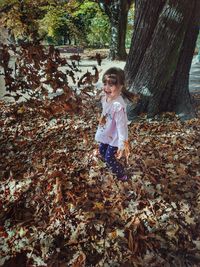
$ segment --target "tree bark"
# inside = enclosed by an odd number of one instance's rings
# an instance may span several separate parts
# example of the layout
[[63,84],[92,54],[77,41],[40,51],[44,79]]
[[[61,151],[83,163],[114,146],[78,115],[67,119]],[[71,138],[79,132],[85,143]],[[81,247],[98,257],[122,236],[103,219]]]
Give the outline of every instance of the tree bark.
[[127,81],[127,85],[130,86],[134,80],[146,51],[151,41],[153,32],[158,21],[159,14],[163,7],[165,0],[135,0],[135,8],[134,29],[129,54],[126,62],[125,69]]
[[178,62],[175,73],[169,82],[167,83],[166,88],[161,98],[160,109],[171,111],[176,112],[180,117],[184,119],[188,119],[195,116],[195,112],[192,104],[190,95],[189,90],[189,74],[194,52],[199,31],[198,22],[200,15],[200,1],[196,1],[194,5],[193,11],[185,35],[180,53]]
[[189,72],[198,32],[197,27],[197,18],[199,15],[199,4],[198,0],[137,0],[136,5],[135,30],[132,40],[132,44],[125,68],[129,90],[135,92],[141,93],[141,99],[135,108],[130,111],[129,117],[142,112],[147,112],[148,116],[152,117],[164,111],[174,111],[185,116],[193,115],[188,86],[189,76]]
[[100,6],[102,7],[102,5],[105,12],[108,16],[110,21],[111,27],[110,49],[109,54],[109,58],[112,60],[125,60],[127,56],[125,44],[127,23],[128,12],[133,1],[134,0],[115,0],[109,1],[103,0],[105,1],[98,1],[102,4]]

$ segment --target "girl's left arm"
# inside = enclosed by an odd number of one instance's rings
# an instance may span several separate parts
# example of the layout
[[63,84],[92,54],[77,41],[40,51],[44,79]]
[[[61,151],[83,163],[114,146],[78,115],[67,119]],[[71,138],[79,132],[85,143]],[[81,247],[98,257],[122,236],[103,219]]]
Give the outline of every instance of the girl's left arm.
[[116,112],[115,116],[116,126],[118,134],[118,149],[119,151],[123,151],[125,148],[125,144],[128,140],[128,132],[127,117],[125,109],[123,107],[117,112]]

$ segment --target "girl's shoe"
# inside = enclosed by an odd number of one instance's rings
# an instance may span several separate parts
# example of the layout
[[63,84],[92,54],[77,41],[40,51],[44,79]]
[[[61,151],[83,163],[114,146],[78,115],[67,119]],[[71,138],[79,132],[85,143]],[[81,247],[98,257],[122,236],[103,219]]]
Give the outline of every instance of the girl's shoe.
[[118,178],[119,180],[124,182],[127,181],[128,181],[128,176],[126,175],[122,176],[124,177]]

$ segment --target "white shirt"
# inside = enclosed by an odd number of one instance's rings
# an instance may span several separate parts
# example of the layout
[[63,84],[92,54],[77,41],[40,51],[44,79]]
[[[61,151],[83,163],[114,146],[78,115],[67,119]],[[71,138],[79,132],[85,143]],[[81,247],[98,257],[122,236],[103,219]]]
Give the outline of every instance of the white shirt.
[[106,96],[105,95],[102,99],[102,106],[103,108],[101,116],[101,121],[99,125],[95,136],[95,140],[102,143],[117,147],[120,149],[123,149],[125,145],[125,141],[129,140],[128,139],[128,127],[127,122],[128,122],[126,110],[126,105],[122,97],[123,96],[119,96],[115,99],[111,101],[107,102],[106,100]]

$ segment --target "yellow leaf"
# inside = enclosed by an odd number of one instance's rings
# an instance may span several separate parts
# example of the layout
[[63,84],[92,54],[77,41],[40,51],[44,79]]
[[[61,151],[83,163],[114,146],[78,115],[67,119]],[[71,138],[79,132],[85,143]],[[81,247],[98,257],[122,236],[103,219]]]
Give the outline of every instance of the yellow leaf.
[[104,204],[100,202],[95,202],[94,205],[94,207],[92,208],[102,210],[104,209]]
[[115,239],[117,236],[117,231],[116,230],[112,231],[110,234],[109,232],[109,236],[111,239]]
[[25,107],[24,106],[20,107],[17,111],[17,114],[23,114],[25,111]]
[[189,214],[185,214],[185,221],[189,224],[195,224],[195,219],[194,218],[189,216]]
[[170,225],[166,231],[166,233],[170,238],[174,238],[177,239],[175,236],[179,229],[179,225],[177,224],[172,224],[174,225]]
[[124,237],[124,231],[119,229],[117,229],[113,230],[113,231],[109,233],[109,238],[114,239],[118,237]]

